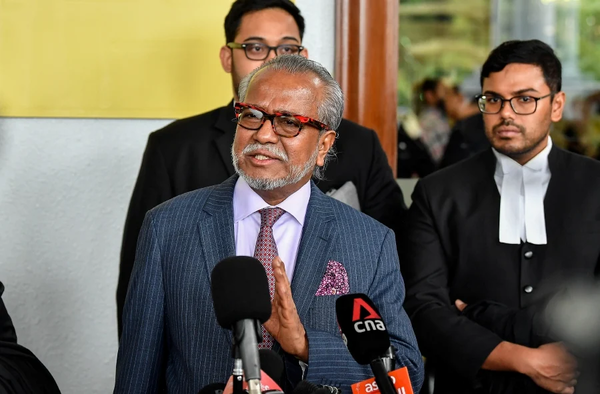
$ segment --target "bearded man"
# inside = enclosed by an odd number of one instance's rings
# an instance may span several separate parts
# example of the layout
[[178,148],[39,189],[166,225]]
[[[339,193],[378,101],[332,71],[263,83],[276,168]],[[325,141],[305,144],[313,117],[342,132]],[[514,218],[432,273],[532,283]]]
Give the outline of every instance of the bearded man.
[[491,148],[423,179],[416,185],[408,217],[407,232],[401,239],[400,251],[407,292],[405,307],[411,318],[421,349],[429,362],[435,363],[435,394],[453,394],[574,393],[579,375],[577,360],[546,319],[546,307],[572,283],[582,280],[597,280],[600,275],[600,162],[568,152],[553,145],[550,135],[552,124],[560,121],[566,104],[566,95],[561,89],[563,67],[551,47],[538,40],[506,41],[492,51],[483,66],[480,78],[482,91],[477,100]]
[[[171,199],[148,212],[141,233],[131,281],[124,309],[124,328],[118,356],[115,393],[195,393],[209,383],[226,381],[234,365],[230,355],[231,333],[217,325],[211,298],[209,274],[220,260],[233,255],[254,256],[262,262],[272,285],[272,317],[264,324],[262,345],[280,353],[284,358],[290,390],[301,379],[337,387],[350,393],[349,385],[372,376],[370,369],[355,362],[344,345],[335,317],[335,301],[341,294],[366,293],[380,309],[394,346],[397,366],[407,366],[416,392],[422,384],[422,361],[411,325],[403,309],[404,291],[393,231],[366,215],[322,193],[311,180],[325,165],[342,117],[344,100],[340,87],[323,66],[300,56],[283,54],[264,64],[241,81],[235,107],[237,127],[231,156],[237,174],[218,185],[193,191]],[[269,262],[260,252],[268,247],[276,257]]]

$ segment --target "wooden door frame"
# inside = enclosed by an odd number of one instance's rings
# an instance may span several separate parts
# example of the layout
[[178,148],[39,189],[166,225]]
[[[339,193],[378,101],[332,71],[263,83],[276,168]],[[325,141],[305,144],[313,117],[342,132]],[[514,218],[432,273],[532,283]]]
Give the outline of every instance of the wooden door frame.
[[336,0],[336,49],[335,76],[345,95],[345,106],[344,117],[376,131],[394,174],[396,174],[397,158],[397,105],[399,0]]

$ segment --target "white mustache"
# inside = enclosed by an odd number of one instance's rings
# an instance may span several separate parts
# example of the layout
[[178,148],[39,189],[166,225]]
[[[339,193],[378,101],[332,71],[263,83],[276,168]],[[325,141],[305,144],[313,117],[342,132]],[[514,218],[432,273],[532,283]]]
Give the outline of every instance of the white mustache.
[[260,150],[264,150],[275,155],[279,159],[285,162],[289,161],[286,153],[280,150],[271,144],[265,144],[265,145],[258,143],[254,143],[245,147],[242,152],[243,155],[250,155],[256,151]]

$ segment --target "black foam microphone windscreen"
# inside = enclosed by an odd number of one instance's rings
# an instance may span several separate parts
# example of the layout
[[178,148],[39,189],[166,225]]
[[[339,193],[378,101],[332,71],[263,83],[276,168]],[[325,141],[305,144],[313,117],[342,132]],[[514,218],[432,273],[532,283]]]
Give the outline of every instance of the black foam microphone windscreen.
[[298,383],[294,389],[293,388],[292,394],[314,394],[319,388],[318,386],[308,381],[304,380],[303,380]]
[[259,349],[259,353],[260,363],[262,371],[266,373],[280,388],[283,388],[286,380],[285,373],[285,368],[283,358],[274,351],[270,349]]
[[366,365],[386,354],[390,346],[390,341],[388,332],[384,322],[378,310],[366,294],[357,293],[344,295],[340,297],[336,300],[336,312],[338,324],[342,333],[344,341],[348,349],[352,356],[359,364]]
[[199,394],[222,394],[226,386],[224,383],[211,383],[202,388],[198,393]]
[[235,256],[224,259],[215,266],[211,275],[211,290],[216,317],[220,326],[227,329],[231,329],[235,322],[246,319],[253,319],[263,323],[269,319],[271,314],[271,305],[268,282],[263,265],[257,259],[246,256]]
[[317,385],[305,380],[301,380],[296,386],[293,390],[291,394],[339,394],[340,390],[338,388],[330,386]]

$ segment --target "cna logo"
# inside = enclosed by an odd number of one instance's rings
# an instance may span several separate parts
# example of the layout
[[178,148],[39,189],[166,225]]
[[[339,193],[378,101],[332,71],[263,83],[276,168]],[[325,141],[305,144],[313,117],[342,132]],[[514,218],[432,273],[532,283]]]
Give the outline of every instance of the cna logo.
[[[358,333],[363,333],[369,331],[386,331],[386,327],[379,314],[362,298],[355,298],[353,306],[353,314],[352,321],[354,324],[354,330]],[[361,311],[364,310],[368,313],[365,317],[361,318]]]

